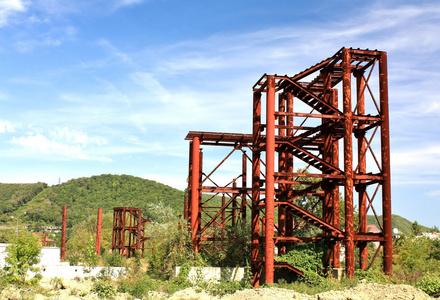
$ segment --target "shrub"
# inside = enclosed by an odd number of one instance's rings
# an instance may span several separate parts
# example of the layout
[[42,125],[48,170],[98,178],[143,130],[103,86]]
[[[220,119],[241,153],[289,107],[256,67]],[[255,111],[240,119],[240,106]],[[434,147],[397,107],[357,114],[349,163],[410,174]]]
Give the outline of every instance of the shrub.
[[440,277],[435,275],[429,274],[423,277],[416,283],[416,287],[419,288],[426,293],[432,296],[440,293]]
[[317,285],[322,283],[322,279],[324,275],[323,264],[323,259],[327,248],[324,243],[302,243],[290,248],[288,252],[283,255],[275,258],[278,261],[285,262],[295,267],[304,272],[304,276],[298,276],[295,278],[299,281],[311,286]]
[[107,281],[100,280],[95,282],[94,283],[91,291],[97,294],[99,298],[107,298],[116,295],[117,293],[116,287]]
[[377,269],[363,270],[357,269],[359,270],[355,270],[355,275],[356,279],[361,280],[365,279],[369,282],[381,283],[382,284],[391,283],[391,280],[389,276],[385,275],[382,271]]
[[148,273],[156,278],[163,279],[167,279],[171,273],[174,266],[181,265],[190,261],[194,261],[194,254],[189,233],[188,232],[185,225],[179,226],[177,222],[171,222],[163,224],[148,224],[150,232],[152,233],[152,240],[154,240],[154,251],[148,259],[149,266]]
[[106,265],[112,267],[123,267],[126,261],[125,256],[118,254],[120,253],[114,252],[113,253],[105,255],[103,258],[105,262]]
[[140,274],[137,276],[132,277],[132,276],[122,279],[119,285],[118,290],[120,292],[127,292],[131,295],[138,298],[148,297],[148,292],[157,290],[158,286],[159,286],[158,282],[154,280],[148,276],[144,274]]
[[31,233],[24,233],[17,236],[12,244],[7,247],[5,261],[6,265],[3,269],[3,276],[8,282],[24,283],[27,275],[28,271],[38,272],[39,268],[33,266],[40,262],[39,258],[42,246],[39,239]]

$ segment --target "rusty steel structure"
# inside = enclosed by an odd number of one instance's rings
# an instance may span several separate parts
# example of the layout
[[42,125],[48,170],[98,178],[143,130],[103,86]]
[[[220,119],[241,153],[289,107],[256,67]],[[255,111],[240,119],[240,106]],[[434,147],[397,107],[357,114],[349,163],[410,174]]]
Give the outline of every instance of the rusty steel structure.
[[63,261],[65,260],[66,244],[66,238],[67,220],[67,207],[65,206],[63,206],[62,219],[62,234],[61,243],[60,260]]
[[[199,132],[190,132],[186,138],[190,143],[189,176],[188,196],[185,200],[184,216],[190,224],[192,241],[196,252],[209,249],[210,245],[226,240],[221,230],[227,222],[233,223],[238,218],[246,219],[246,206],[251,210],[252,246],[251,268],[254,275],[254,286],[258,285],[261,278],[267,283],[274,283],[274,267],[286,267],[300,274],[300,270],[274,259],[275,253],[282,254],[297,243],[325,241],[329,247],[326,264],[336,268],[340,266],[340,245],[344,245],[346,276],[353,277],[355,268],[355,247],[359,248],[359,268],[366,269],[372,261],[368,261],[367,242],[381,242],[373,260],[383,248],[383,271],[388,274],[392,274],[392,246],[388,90],[387,67],[387,53],[382,51],[342,48],[336,54],[293,76],[264,74],[253,87],[253,134]],[[236,151],[243,153],[242,169],[227,185],[221,185],[212,180],[212,175]],[[231,152],[209,173],[203,172],[204,160],[202,146],[231,147]],[[367,213],[373,214],[379,224],[381,233],[368,233],[367,228]],[[298,229],[307,225],[314,229],[315,236],[297,236]],[[355,226],[354,213],[359,213],[359,224]],[[215,205],[209,205],[216,198]],[[252,152],[250,158],[246,151]]]
[[143,257],[145,250],[153,250],[153,247],[146,247],[146,242],[151,239],[145,235],[145,225],[152,220],[143,218],[141,209],[137,208],[121,207],[114,208],[113,219],[112,244],[112,251],[117,250],[119,254],[129,257],[135,256],[135,251],[140,251]]
[[101,251],[101,242],[102,216],[102,208],[98,208],[97,224],[96,240],[95,247],[95,251],[98,257],[100,257]]
[[[249,150],[252,139],[252,135],[199,132],[190,132],[185,139],[190,140],[189,183],[188,195],[185,199],[184,218],[190,221],[191,237],[195,252],[204,251],[210,253],[222,247],[222,243],[226,240],[225,232],[228,224],[234,226],[239,222],[245,220],[248,206],[251,200],[251,187],[247,187],[247,170],[251,159],[245,150]],[[224,147],[228,149],[228,153],[222,161],[207,172],[203,172],[203,157],[202,146]],[[240,166],[236,175],[227,182],[222,184],[216,181],[214,177],[219,168],[233,157],[238,158]]]

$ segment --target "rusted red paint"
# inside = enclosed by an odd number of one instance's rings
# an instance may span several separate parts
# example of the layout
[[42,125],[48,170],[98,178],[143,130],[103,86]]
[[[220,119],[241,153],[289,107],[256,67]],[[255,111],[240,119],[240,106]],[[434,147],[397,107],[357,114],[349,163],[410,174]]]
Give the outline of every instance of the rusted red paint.
[[66,244],[66,233],[67,215],[67,207],[65,206],[63,206],[62,219],[62,230],[61,247],[60,256],[60,260],[63,261],[65,260]]
[[102,208],[99,208],[98,210],[97,223],[96,240],[95,247],[95,251],[98,257],[100,257],[101,251],[101,238],[102,220]]
[[[293,76],[263,75],[253,87],[253,134],[202,132],[190,132],[186,138],[199,146],[223,146],[234,148],[218,167],[234,152],[246,148],[252,151],[252,157],[248,158],[252,163],[252,188],[247,188],[245,158],[243,158],[241,187],[235,177],[228,188],[209,184],[216,169],[207,175],[200,171],[195,172],[194,146],[190,152],[190,174],[189,191],[199,199],[189,204],[188,211],[197,211],[187,218],[193,224],[193,214],[202,224],[198,226],[191,225],[193,236],[199,246],[195,251],[224,240],[224,235],[220,237],[209,235],[210,228],[234,219],[238,210],[244,215],[243,204],[236,208],[235,204],[239,196],[245,204],[247,197],[251,197],[252,232],[251,251],[251,266],[254,286],[258,286],[261,279],[268,283],[273,283],[274,254],[275,244],[281,254],[299,242],[316,242],[325,238],[330,243],[327,264],[339,268],[340,243],[345,244],[346,276],[353,277],[355,268],[355,245],[360,248],[361,262],[359,266],[363,270],[368,264],[367,242],[379,241],[384,249],[384,272],[392,274],[391,202],[390,187],[388,95],[386,53],[381,51],[342,48],[333,56]],[[202,220],[199,214],[207,212],[207,204],[199,202],[203,193],[223,194],[222,206],[209,212],[213,219]],[[293,202],[302,196],[314,196],[323,203],[322,219]],[[293,237],[295,230],[307,223],[319,227],[324,231],[324,237]],[[381,231],[377,233],[367,232],[367,214],[374,214],[379,222]],[[360,226],[354,228],[354,200],[358,198]],[[343,191],[343,203],[345,212],[343,228],[340,223],[340,191]],[[378,135],[381,143],[380,156],[376,155],[372,142]],[[372,72],[379,70],[379,84],[369,81]],[[380,202],[384,218],[379,218],[374,207]],[[293,165],[306,167],[308,173],[297,173]],[[278,225],[274,219],[274,209],[278,206]],[[317,183],[305,179],[321,179]],[[232,208],[232,218],[226,213]],[[340,150],[344,161],[339,161]],[[198,180],[191,178],[197,172]],[[338,89],[342,100],[339,104]],[[266,278],[260,278],[263,270]],[[379,103],[374,97],[379,94]],[[274,101],[278,95],[278,105]],[[304,190],[297,189],[300,184]],[[314,123],[307,120],[319,120]]]
[[146,242],[151,239],[145,234],[145,225],[152,220],[148,219],[144,219],[142,216],[142,212],[139,208],[125,207],[115,207],[113,210],[113,220],[112,243],[112,251],[118,251],[119,254],[129,257],[135,256],[136,251],[140,251],[140,256],[144,255],[145,250],[155,251],[153,247],[147,247]]

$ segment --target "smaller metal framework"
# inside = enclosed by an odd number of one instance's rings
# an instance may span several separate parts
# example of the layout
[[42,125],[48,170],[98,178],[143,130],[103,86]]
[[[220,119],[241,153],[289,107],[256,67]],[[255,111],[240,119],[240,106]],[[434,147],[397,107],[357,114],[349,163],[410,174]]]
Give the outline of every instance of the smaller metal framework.
[[118,207],[114,208],[113,221],[112,246],[112,251],[118,250],[119,254],[129,257],[134,257],[136,250],[140,250],[143,257],[145,250],[153,250],[153,248],[149,248],[144,244],[151,238],[145,236],[145,225],[152,220],[148,219],[144,219],[142,216],[142,211],[138,208]]
[[[204,251],[209,254],[223,247],[223,243],[227,241],[226,226],[236,226],[240,221],[245,222],[247,210],[250,210],[251,193],[251,187],[247,186],[247,169],[252,159],[247,155],[246,150],[250,150],[249,145],[252,141],[252,136],[248,134],[221,133],[207,132],[189,132],[185,140],[190,140],[189,184],[188,193],[190,200],[186,196],[185,201],[184,218],[188,220],[191,227],[191,238],[196,252]],[[201,146],[208,148],[212,146],[230,149],[226,152],[226,156],[216,165],[207,167],[203,162],[203,150]],[[233,166],[239,166],[233,178],[223,179],[221,183],[216,176],[221,170],[223,166],[227,164],[229,160],[234,160]],[[204,168],[209,169],[204,172]]]

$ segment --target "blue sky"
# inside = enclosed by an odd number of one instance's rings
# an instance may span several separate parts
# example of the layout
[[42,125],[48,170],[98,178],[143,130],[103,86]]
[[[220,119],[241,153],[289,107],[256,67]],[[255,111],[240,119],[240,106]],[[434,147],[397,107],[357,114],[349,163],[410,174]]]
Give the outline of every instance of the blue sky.
[[428,226],[439,226],[440,196],[440,101],[438,94],[440,79],[440,6],[437,1],[262,1],[83,0],[0,0],[0,182],[24,183],[41,181],[53,185],[74,178],[103,174],[128,174],[158,181],[180,189],[185,189],[188,163],[188,143],[183,140],[189,130],[251,133],[251,116],[252,86],[263,73],[293,75],[332,55],[342,47],[377,49],[388,52],[393,213]]

